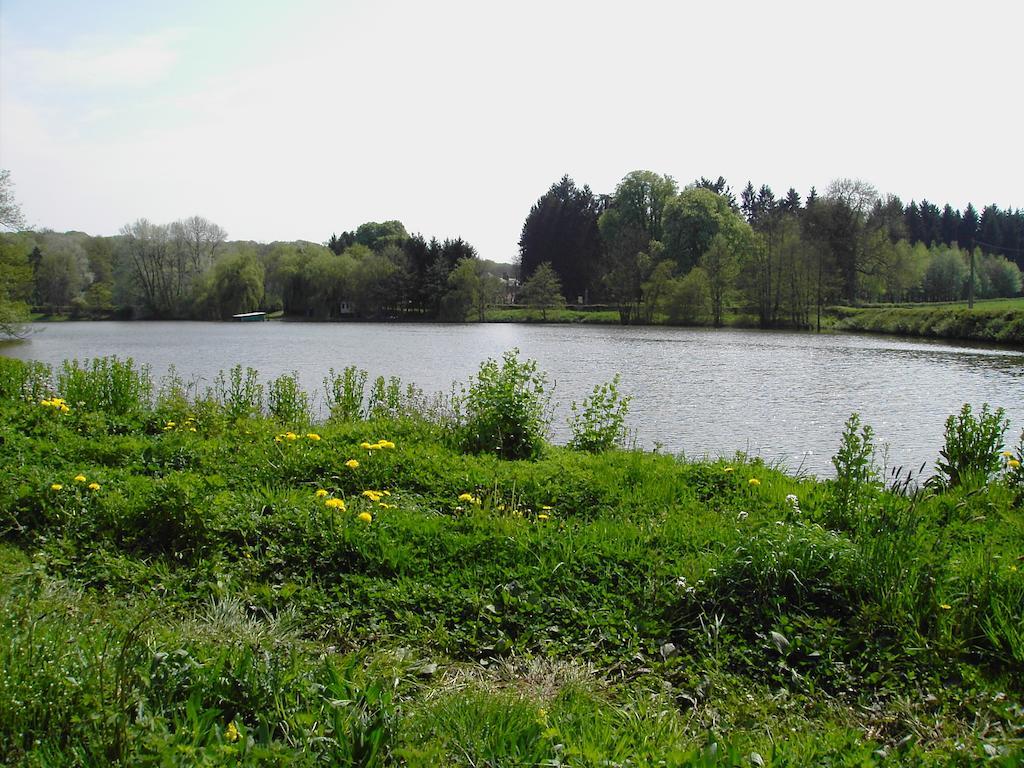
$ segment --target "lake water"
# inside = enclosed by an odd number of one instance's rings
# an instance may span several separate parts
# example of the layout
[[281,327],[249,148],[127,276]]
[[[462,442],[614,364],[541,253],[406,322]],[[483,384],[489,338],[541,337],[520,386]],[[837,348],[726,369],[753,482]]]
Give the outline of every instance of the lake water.
[[890,337],[650,327],[490,324],[318,324],[310,323],[70,322],[37,325],[28,342],[0,346],[0,354],[56,364],[64,359],[114,355],[149,364],[157,381],[172,363],[186,380],[198,380],[201,390],[221,370],[239,364],[257,369],[264,381],[294,370],[307,391],[320,392],[327,369],[355,365],[375,376],[396,376],[429,392],[448,392],[453,382],[466,382],[483,360],[515,347],[537,362],[555,384],[556,418],[553,428],[555,442],[566,441],[568,404],[589,394],[593,386],[621,372],[621,390],[634,396],[628,421],[640,446],[693,456],[730,456],[739,450],[791,469],[828,476],[845,419],[856,410],[875,429],[879,445],[888,445],[887,465],[918,469],[923,462],[929,474],[941,445],[945,418],[966,402],[1004,407],[1011,420],[1010,442],[1015,444],[1024,426],[1024,352]]

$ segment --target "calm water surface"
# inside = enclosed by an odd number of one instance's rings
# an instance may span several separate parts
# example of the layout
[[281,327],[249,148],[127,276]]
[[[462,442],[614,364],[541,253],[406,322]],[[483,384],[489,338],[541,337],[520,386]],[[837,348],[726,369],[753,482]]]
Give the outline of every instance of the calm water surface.
[[453,382],[465,381],[484,359],[518,346],[523,356],[536,359],[556,385],[557,416],[553,429],[556,441],[566,440],[568,403],[584,398],[595,385],[621,372],[623,391],[634,395],[629,421],[641,446],[696,456],[728,456],[739,450],[799,470],[827,476],[845,419],[855,410],[875,429],[879,443],[888,445],[887,465],[931,469],[941,446],[944,420],[965,402],[1003,406],[1010,418],[1013,444],[1024,427],[1024,352],[872,336],[639,327],[488,324],[394,324],[69,322],[39,325],[27,343],[0,346],[0,354],[54,364],[66,359],[113,355],[149,364],[158,380],[172,363],[183,377],[205,387],[220,370],[239,364],[256,368],[265,380],[287,372],[297,372],[305,389],[319,392],[328,369],[356,365],[374,376],[398,376],[428,392],[449,391]]

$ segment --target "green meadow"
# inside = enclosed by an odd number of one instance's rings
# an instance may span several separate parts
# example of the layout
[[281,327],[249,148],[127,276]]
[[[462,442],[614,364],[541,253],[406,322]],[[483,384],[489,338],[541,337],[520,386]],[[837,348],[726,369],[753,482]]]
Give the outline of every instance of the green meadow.
[[793,476],[742,455],[702,462],[621,448],[627,402],[609,381],[576,408],[569,446],[547,443],[544,375],[512,354],[486,363],[460,393],[437,398],[349,367],[324,380],[324,418],[313,419],[310,395],[289,375],[264,383],[255,371],[234,368],[201,393],[173,374],[155,383],[145,368],[109,358],[50,367],[0,358],[0,753],[15,766],[918,766],[1019,765],[1024,752],[1024,489],[1019,428],[980,403],[949,417],[944,450],[925,476],[880,475],[870,428],[852,417],[836,450],[834,479]]

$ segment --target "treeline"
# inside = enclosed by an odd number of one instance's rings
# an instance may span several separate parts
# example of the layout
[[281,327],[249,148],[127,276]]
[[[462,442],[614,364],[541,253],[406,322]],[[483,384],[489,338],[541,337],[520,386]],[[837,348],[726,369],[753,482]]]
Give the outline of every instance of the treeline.
[[483,308],[506,297],[509,266],[480,260],[473,246],[460,238],[440,240],[407,233],[400,221],[370,222],[321,244],[303,241],[262,244],[241,241],[227,242],[225,230],[207,219],[197,216],[167,224],[158,224],[142,219],[123,227],[116,237],[94,237],[78,232],[23,232],[0,235],[0,276],[4,277],[6,305],[28,307],[45,315],[170,319],[223,319],[237,313],[259,310],[312,319],[413,317],[461,321],[469,316],[482,318]]
[[[702,178],[682,188],[670,176],[638,170],[626,175],[611,194],[596,194],[565,175],[536,201],[522,227],[518,268],[481,260],[473,247],[461,238],[440,240],[409,233],[400,221],[369,222],[318,242],[229,242],[223,228],[199,215],[164,225],[141,219],[123,227],[117,236],[25,231],[0,235],[0,330],[32,310],[49,316],[218,319],[257,309],[302,318],[430,319],[447,321],[482,320],[489,305],[517,302],[545,311],[565,303],[614,306],[623,323],[657,322],[722,324],[729,318],[766,327],[820,327],[823,309],[832,304],[860,305],[873,302],[944,301],[1019,295],[1024,257],[1024,211],[968,205],[964,211],[882,195],[860,180],[836,179],[821,196],[813,187],[804,198],[792,187],[783,196],[748,182],[737,199],[724,179]],[[15,228],[25,224],[9,193],[9,177],[0,175],[0,226]]]
[[972,204],[962,214],[947,204],[942,210],[926,201],[905,206],[896,196],[881,197],[873,187],[859,180],[842,179],[832,182],[823,196],[812,187],[805,199],[792,187],[779,198],[767,184],[757,188],[749,181],[737,199],[722,176],[714,181],[703,178],[681,189],[672,177],[647,171],[635,171],[624,177],[612,194],[596,194],[565,176],[536,201],[524,224],[520,241],[521,275],[528,280],[545,263],[553,268],[569,303],[608,303],[617,307],[622,323],[649,322],[659,316],[673,322],[722,324],[727,313],[751,316],[761,326],[819,327],[823,307],[837,303],[928,301],[1010,296],[1020,294],[1024,238],[1024,212],[986,206],[979,217]]

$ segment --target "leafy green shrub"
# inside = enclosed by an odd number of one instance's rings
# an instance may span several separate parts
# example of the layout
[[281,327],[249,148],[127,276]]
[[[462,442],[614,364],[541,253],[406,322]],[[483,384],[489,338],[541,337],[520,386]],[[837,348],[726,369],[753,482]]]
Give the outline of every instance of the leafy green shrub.
[[464,449],[473,452],[492,452],[503,459],[534,459],[542,450],[550,421],[550,396],[546,391],[546,375],[539,371],[534,360],[519,361],[518,357],[519,349],[514,349],[505,353],[501,364],[493,359],[486,360],[455,402],[457,417],[461,425],[461,441]]
[[50,388],[51,370],[48,365],[35,361],[24,361],[8,358],[0,358],[0,400],[19,400],[26,399],[36,401],[48,396]]
[[149,406],[153,387],[149,366],[135,367],[132,357],[122,361],[114,357],[94,358],[90,363],[81,363],[77,360],[64,361],[57,374],[56,388],[61,395],[72,407],[81,404],[90,409],[101,410],[114,415],[128,415]]
[[428,401],[423,392],[414,385],[409,384],[403,388],[400,378],[392,377],[386,380],[381,376],[374,381],[369,398],[368,419],[389,419],[394,420],[417,417],[429,420],[436,419],[436,406]]
[[859,414],[853,413],[845,424],[838,453],[831,459],[836,471],[836,478],[834,482],[834,506],[830,513],[826,515],[826,524],[833,527],[849,528],[852,519],[865,492],[878,481],[878,470],[874,460],[875,452],[872,429],[869,424],[861,426]]
[[965,403],[959,413],[948,417],[945,424],[944,445],[940,452],[940,458],[936,465],[938,482],[949,488],[963,485],[985,484],[1001,467],[1000,454],[1009,423],[1002,408],[991,411],[987,403],[983,404],[979,415],[974,415],[970,404]]
[[593,391],[579,407],[575,401],[571,403],[569,425],[573,436],[568,445],[571,449],[598,453],[624,444],[626,435],[625,418],[628,412],[631,397],[621,395],[619,391],[620,375],[616,374],[611,381],[595,386]]
[[300,388],[297,373],[283,374],[270,382],[267,388],[267,407],[270,414],[280,423],[294,425],[302,425],[310,423],[310,412],[308,395]]
[[347,366],[339,375],[332,367],[324,381],[325,395],[331,420],[340,422],[357,421],[362,417],[363,413],[364,392],[368,375],[366,371],[353,366]]
[[236,420],[260,415],[263,407],[263,387],[258,381],[258,372],[252,368],[246,368],[244,374],[240,365],[235,365],[227,375],[221,370],[215,378],[212,391],[207,395],[221,404],[227,417]]

